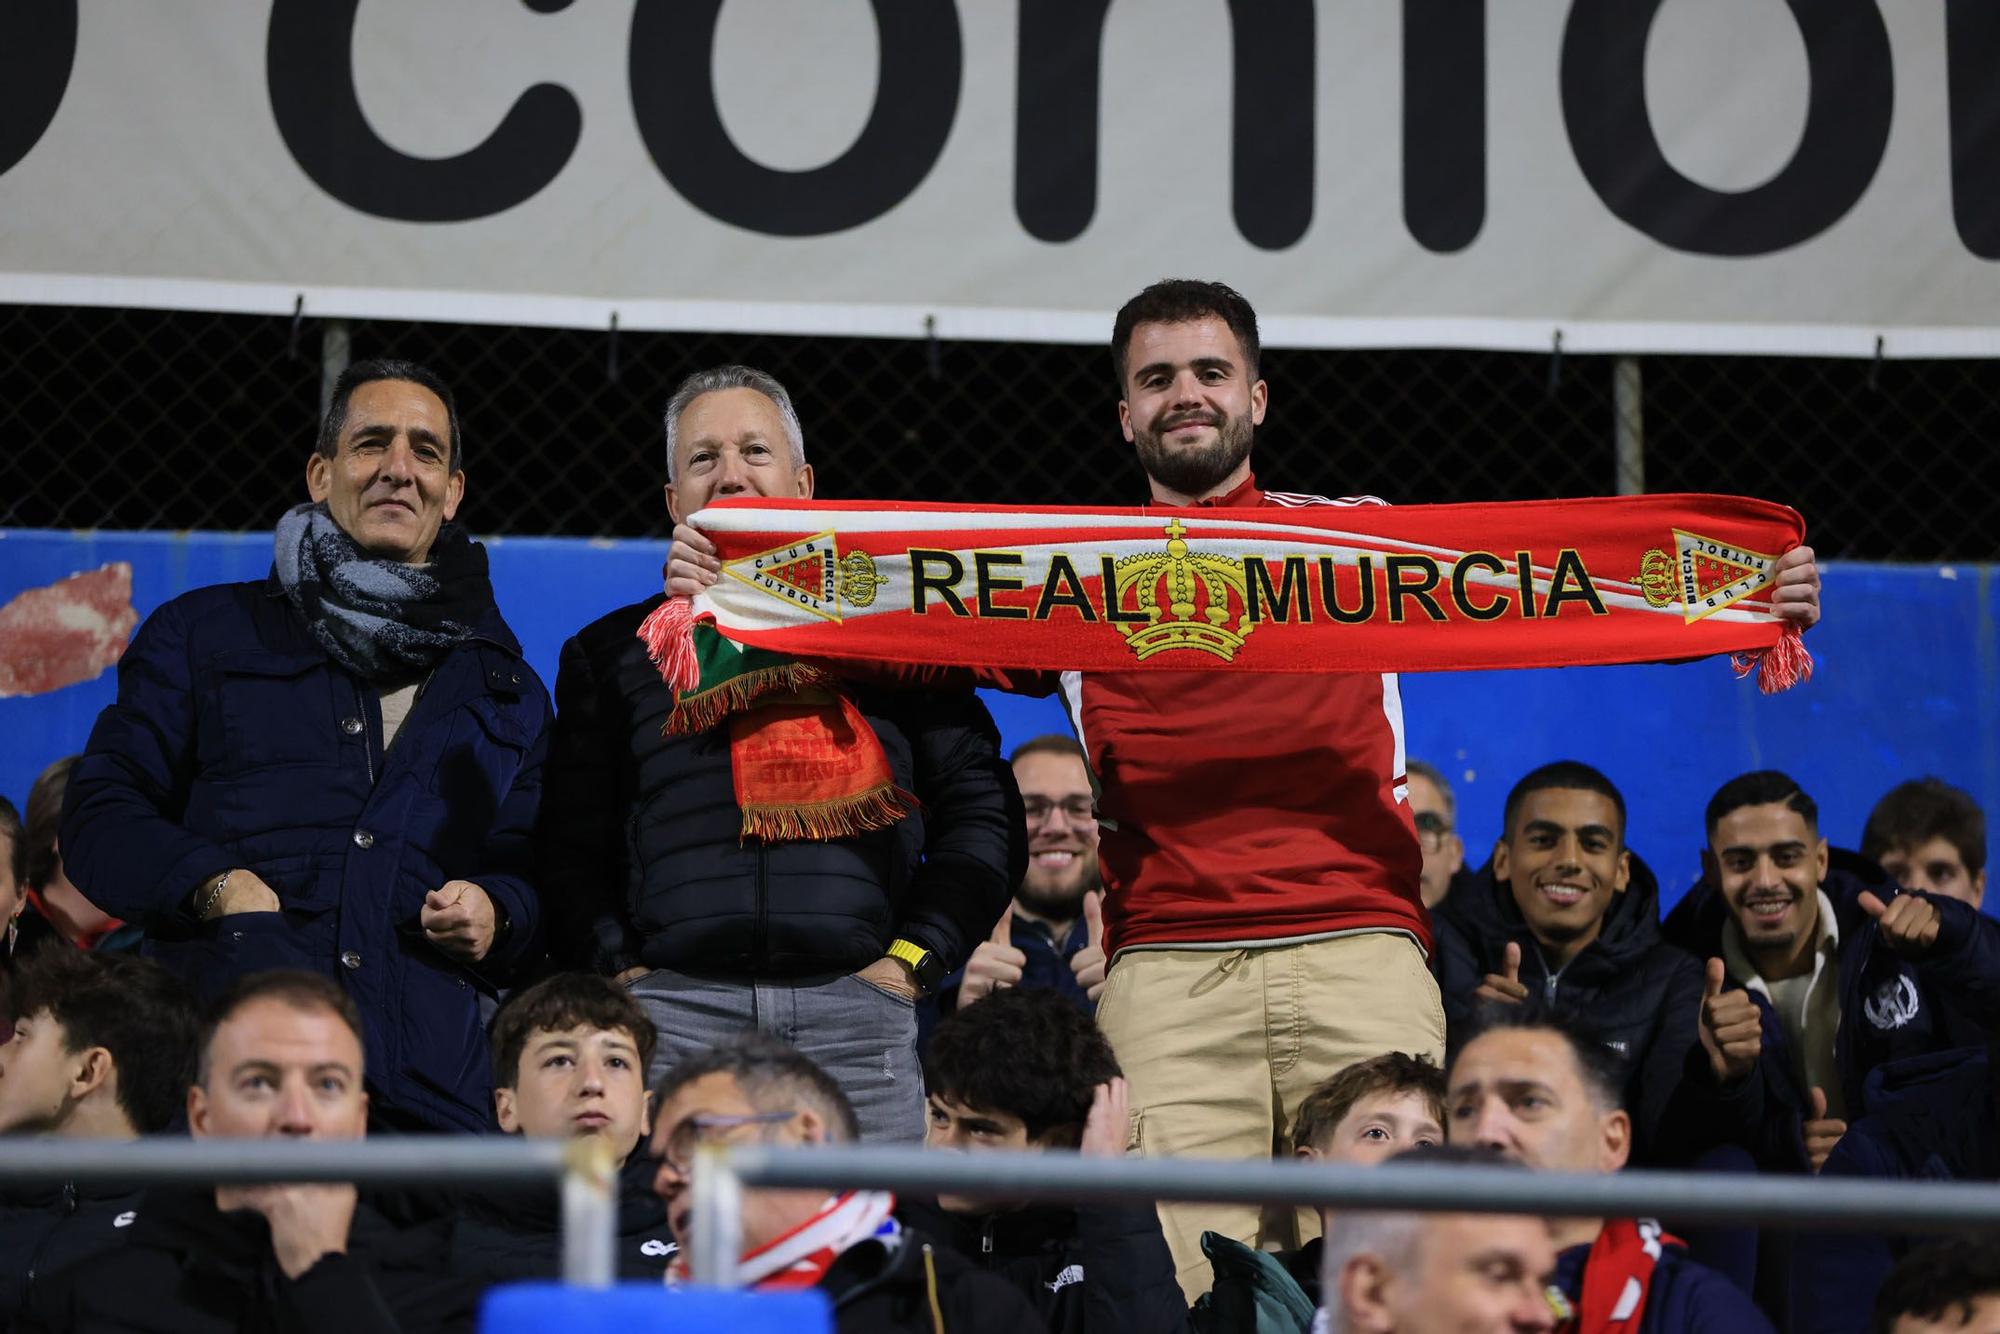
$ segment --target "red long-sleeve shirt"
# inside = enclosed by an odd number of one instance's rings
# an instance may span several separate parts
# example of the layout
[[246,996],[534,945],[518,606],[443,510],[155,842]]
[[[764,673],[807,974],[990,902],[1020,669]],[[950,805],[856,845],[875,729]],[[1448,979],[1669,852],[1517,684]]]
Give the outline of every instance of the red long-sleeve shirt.
[[[1101,861],[1106,886],[1106,948],[1266,943],[1356,931],[1399,930],[1430,949],[1430,924],[1418,891],[1421,857],[1407,800],[1401,702],[1395,675],[1303,675],[1228,672],[1064,673],[1063,692],[1100,787]],[[1258,490],[1253,478],[1228,494],[1199,504],[1232,507],[1380,504],[1372,497],[1337,500]]]

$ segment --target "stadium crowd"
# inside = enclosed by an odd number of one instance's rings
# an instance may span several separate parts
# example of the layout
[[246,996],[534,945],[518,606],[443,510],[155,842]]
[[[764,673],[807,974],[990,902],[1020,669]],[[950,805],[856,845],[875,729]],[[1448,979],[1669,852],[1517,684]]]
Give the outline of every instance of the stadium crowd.
[[[1657,877],[1627,841],[1627,799],[1605,773],[1563,757],[1521,767],[1491,846],[1465,841],[1446,774],[1404,754],[1395,677],[955,672],[843,662],[801,681],[755,667],[676,700],[637,634],[656,608],[719,577],[713,545],[685,520],[717,496],[811,497],[815,480],[792,399],[771,376],[737,365],[691,375],[667,403],[665,504],[675,530],[662,593],[582,626],[563,647],[552,700],[495,605],[483,548],[460,525],[466,450],[449,386],[419,365],[371,360],[342,374],[307,462],[308,501],[279,517],[267,580],[193,590],[146,617],[83,753],[50,765],[19,812],[0,798],[1,1135],[106,1139],[488,1134],[599,1140],[620,1164],[619,1271],[628,1280],[688,1281],[691,1158],[702,1142],[923,1143],[937,1150],[1265,1158],[1612,1174],[1630,1165],[1760,1174],[2000,1180],[1990,1042],[2000,1023],[2000,924],[1984,914],[1985,820],[1968,795],[1931,778],[1891,787],[1848,852],[1831,846],[1805,775],[1720,774],[1703,823],[1703,879],[1662,918]],[[1154,1207],[757,1189],[745,1193],[741,1283],[826,1292],[841,1331],[1800,1331],[2000,1329],[2000,1247],[1986,1239],[1684,1227],[1671,1220],[1304,1212],[1176,1203]],[[487,1287],[559,1270],[554,1192],[364,1192],[338,1185],[112,1190],[72,1184],[0,1195],[0,1327],[28,1330],[420,1330],[469,1328]],[[1268,405],[1253,310],[1226,286],[1174,279],[1139,293],[1113,326],[1118,418],[1159,507],[1361,505],[1259,488],[1249,458]],[[1064,696],[1076,729],[1004,753],[976,686]],[[1778,561],[1772,607],[1804,628],[1819,619],[1818,568],[1804,547]],[[772,808],[801,819],[787,836],[756,822]],[[773,735],[814,762],[774,764]]]

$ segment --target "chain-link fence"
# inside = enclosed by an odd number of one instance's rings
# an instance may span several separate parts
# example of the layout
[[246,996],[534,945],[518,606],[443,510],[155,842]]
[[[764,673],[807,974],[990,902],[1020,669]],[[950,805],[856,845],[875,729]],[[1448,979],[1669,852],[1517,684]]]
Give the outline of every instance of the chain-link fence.
[[[395,354],[432,365],[457,391],[466,435],[469,524],[479,532],[627,536],[665,532],[659,407],[682,375],[729,360],[768,368],[794,391],[824,496],[1027,503],[1136,503],[1144,483],[1116,429],[1109,357],[1103,347],[828,338],[647,334],[0,305],[0,526],[256,530],[300,497],[327,361]],[[1264,358],[1273,404],[1256,452],[1261,479],[1285,490],[1376,494],[1405,503],[1605,494],[1643,474],[1643,490],[1733,492],[1784,500],[1805,513],[1813,543],[1824,557],[1937,561],[2000,559],[1999,412],[1989,363],[1723,357],[1609,358],[1457,351],[1272,351]]]

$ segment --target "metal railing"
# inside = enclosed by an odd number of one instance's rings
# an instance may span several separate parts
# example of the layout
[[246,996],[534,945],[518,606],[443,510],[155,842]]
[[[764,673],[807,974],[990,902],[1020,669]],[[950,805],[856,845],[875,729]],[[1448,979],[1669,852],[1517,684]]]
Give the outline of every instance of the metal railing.
[[0,1139],[0,1184],[71,1181],[134,1187],[268,1184],[274,1182],[346,1182],[375,1187],[435,1185],[557,1185],[561,1194],[562,1278],[576,1286],[607,1287],[615,1279],[615,1236],[618,1205],[616,1165],[607,1149],[593,1141],[571,1142],[504,1137],[386,1137],[356,1141],[185,1139],[161,1138],[127,1141],[26,1138]]
[[1042,1201],[1148,1202],[1166,1200],[1382,1210],[1526,1214],[1553,1217],[1658,1217],[1677,1223],[1776,1225],[1799,1229],[1921,1232],[2000,1227],[2000,1185],[1647,1171],[1576,1175],[1405,1163],[1383,1168],[1249,1161],[1085,1157],[1065,1152],[961,1154],[906,1148],[846,1146],[788,1150],[753,1144],[703,1146],[695,1163],[689,1248],[695,1282],[718,1287],[735,1286],[734,1258],[741,1252],[741,1199],[745,1188],[868,1188],[928,1195],[940,1193]]

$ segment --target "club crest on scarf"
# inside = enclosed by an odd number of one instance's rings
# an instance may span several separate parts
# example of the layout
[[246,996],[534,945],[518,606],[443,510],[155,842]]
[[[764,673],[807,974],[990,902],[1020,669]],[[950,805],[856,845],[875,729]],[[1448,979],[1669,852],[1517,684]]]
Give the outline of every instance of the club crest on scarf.
[[1649,605],[1663,609],[1679,603],[1688,624],[1733,606],[1775,582],[1776,557],[1675,528],[1673,555],[1660,548],[1649,549],[1642,558],[1637,583]]
[[840,557],[835,533],[827,531],[727,562],[721,572],[769,595],[831,621],[841,620],[841,604],[864,609],[874,602],[876,589],[886,582],[869,553],[856,551]]

